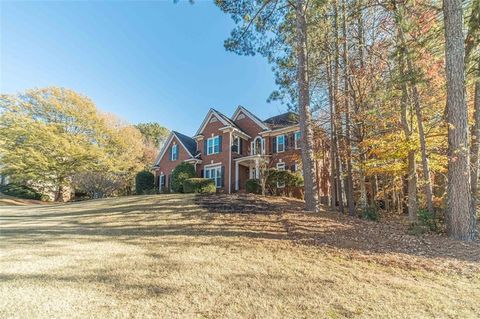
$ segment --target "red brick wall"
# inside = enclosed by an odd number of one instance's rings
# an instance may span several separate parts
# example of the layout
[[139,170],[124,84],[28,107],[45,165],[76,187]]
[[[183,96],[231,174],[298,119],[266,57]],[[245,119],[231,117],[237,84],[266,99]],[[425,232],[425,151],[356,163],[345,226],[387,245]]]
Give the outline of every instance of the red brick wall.
[[[222,191],[228,192],[229,175],[229,166],[230,140],[229,133],[224,133],[218,129],[226,126],[219,120],[212,123],[209,121],[206,125],[204,129],[201,133],[204,137],[203,139],[197,141],[197,149],[201,152],[202,164],[197,165],[197,175],[202,178],[201,173],[205,166],[206,165],[219,163],[223,166],[225,166],[225,178],[224,183],[225,187],[219,190]],[[212,133],[214,137],[215,136],[222,136],[222,149],[221,153],[208,155],[204,153],[204,142],[206,142],[208,138],[212,137]]]
[[[179,164],[185,160],[190,158],[190,156],[186,150],[178,140],[175,136],[174,136],[159,163],[159,168],[155,172],[156,177],[160,176],[162,173],[167,176],[168,174],[168,180],[166,181],[166,185],[169,185],[169,179],[172,172],[175,167]],[[173,161],[170,160],[170,152],[171,148],[175,143],[179,145],[178,150],[179,151],[178,155],[179,155],[177,160]]]

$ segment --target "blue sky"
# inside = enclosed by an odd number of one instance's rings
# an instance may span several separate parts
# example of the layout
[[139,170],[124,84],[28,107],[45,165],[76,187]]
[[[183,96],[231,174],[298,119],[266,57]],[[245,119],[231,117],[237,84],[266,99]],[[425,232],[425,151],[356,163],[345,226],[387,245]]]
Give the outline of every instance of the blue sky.
[[0,93],[14,93],[30,88],[56,85],[70,88],[90,97],[102,111],[112,112],[131,123],[155,121],[186,134],[193,134],[211,106],[230,116],[238,104],[244,105],[260,117],[265,118],[285,111],[286,107],[278,104],[270,104],[265,101],[275,86],[273,74],[265,59],[260,56],[250,57],[239,56],[225,51],[223,44],[234,25],[232,20],[209,1],[198,1],[193,5],[183,1],[174,5],[173,0],[150,2],[7,2],[0,0],[1,12],[0,31],[1,55]]

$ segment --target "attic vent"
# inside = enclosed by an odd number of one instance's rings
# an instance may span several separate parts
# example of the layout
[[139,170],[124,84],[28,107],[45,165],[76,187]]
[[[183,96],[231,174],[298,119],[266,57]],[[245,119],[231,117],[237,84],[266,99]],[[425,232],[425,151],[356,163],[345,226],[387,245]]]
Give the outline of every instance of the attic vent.
[[237,116],[237,120],[240,120],[245,118],[245,115],[242,113],[241,113]]
[[214,116],[213,115],[210,121],[210,123],[213,123],[218,121],[218,119]]

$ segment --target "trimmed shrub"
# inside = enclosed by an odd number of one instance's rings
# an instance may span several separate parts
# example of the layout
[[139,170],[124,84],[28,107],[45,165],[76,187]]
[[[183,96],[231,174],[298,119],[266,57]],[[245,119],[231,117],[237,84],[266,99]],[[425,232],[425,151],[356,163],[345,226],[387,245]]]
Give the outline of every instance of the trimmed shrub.
[[216,192],[216,188],[215,183],[212,179],[202,178],[188,178],[183,181],[183,192],[186,193],[214,193]]
[[139,195],[144,194],[150,192],[154,189],[155,189],[154,180],[154,176],[151,172],[147,171],[142,171],[136,174],[135,184],[136,194]]
[[176,166],[172,173],[171,187],[174,192],[183,192],[183,182],[187,179],[196,177],[195,176],[195,169],[193,165],[189,163],[183,162]]
[[260,194],[261,192],[261,186],[258,180],[256,179],[248,179],[246,182],[246,192],[249,193]]
[[0,186],[0,192],[6,195],[24,199],[43,200],[45,200],[44,196],[40,193],[33,189],[27,186],[23,185],[19,185],[12,183],[6,185]]

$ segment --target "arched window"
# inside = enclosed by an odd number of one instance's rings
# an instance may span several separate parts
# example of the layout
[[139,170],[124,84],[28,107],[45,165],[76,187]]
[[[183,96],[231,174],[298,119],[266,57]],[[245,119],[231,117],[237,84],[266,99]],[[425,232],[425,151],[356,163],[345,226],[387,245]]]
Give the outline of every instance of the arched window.
[[252,155],[261,155],[265,154],[265,149],[264,140],[262,137],[258,136],[257,136],[252,143],[251,150],[252,148]]

